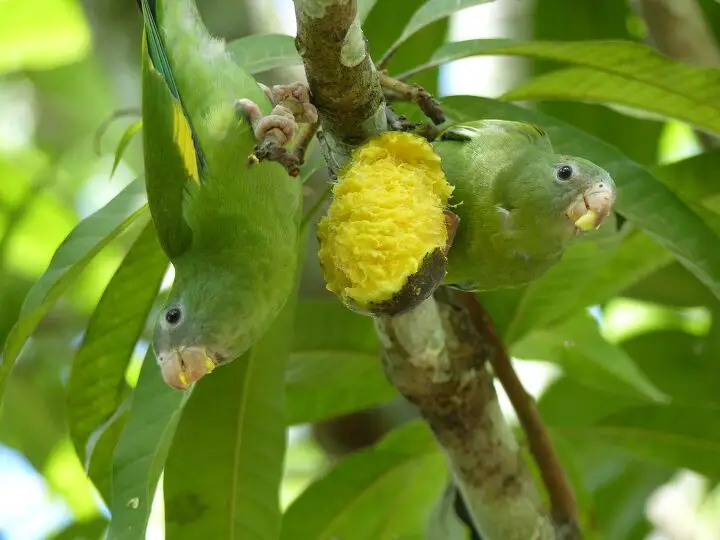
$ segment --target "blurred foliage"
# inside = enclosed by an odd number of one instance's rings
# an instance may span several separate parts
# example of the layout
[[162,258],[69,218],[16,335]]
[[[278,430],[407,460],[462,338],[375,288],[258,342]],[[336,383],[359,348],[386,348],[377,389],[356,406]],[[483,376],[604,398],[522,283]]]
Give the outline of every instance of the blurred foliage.
[[[382,373],[372,321],[343,308],[324,289],[311,240],[296,302],[291,302],[269,335],[244,358],[202,380],[189,396],[165,387],[148,346],[150,326],[167,290],[167,261],[160,251],[144,202],[141,138],[123,139],[125,130],[139,119],[139,64],[141,24],[135,1],[11,0],[0,3],[0,341],[4,349],[0,372],[0,444],[15,451],[41,479],[48,499],[61,506],[62,518],[41,519],[52,511],[41,499],[23,519],[37,522],[32,533],[13,516],[0,511],[0,537],[64,539],[145,538],[203,538],[247,537],[268,539],[420,539],[447,480],[447,470],[428,430],[398,398]],[[648,29],[626,0],[548,0],[511,6],[504,0],[471,11],[483,18],[496,8],[511,12],[525,32],[449,44],[451,12],[490,1],[359,0],[372,59],[379,60],[389,47],[398,47],[387,68],[437,93],[441,65],[477,55],[524,58],[499,67],[516,70],[513,87],[500,99],[450,95],[441,101],[451,120],[486,117],[526,119],[542,124],[559,150],[593,159],[611,171],[619,186],[617,213],[596,240],[578,242],[549,273],[526,287],[480,295],[522,372],[528,360],[540,361],[557,375],[541,394],[538,404],[576,489],[587,539],[638,540],[669,523],[648,518],[648,503],[659,488],[687,469],[701,476],[699,514],[677,512],[670,517],[700,538],[702,527],[717,529],[720,428],[720,189],[718,151],[704,151],[692,127],[720,136],[720,72],[659,58],[645,44]],[[212,31],[228,39],[236,61],[268,84],[301,72],[292,37],[279,23],[293,19],[290,1],[201,0],[198,4]],[[0,459],[0,501],[24,500],[21,482],[9,484],[13,465]],[[310,170],[306,200],[308,209],[323,190],[328,175]],[[704,0],[699,3],[716,37],[720,37],[720,3]],[[278,466],[285,460],[280,509],[277,504]],[[125,147],[111,179],[116,145]],[[419,118],[414,107],[398,103],[401,112]],[[272,367],[257,375],[250,367],[259,362]],[[482,81],[486,74],[467,70],[466,76]]]

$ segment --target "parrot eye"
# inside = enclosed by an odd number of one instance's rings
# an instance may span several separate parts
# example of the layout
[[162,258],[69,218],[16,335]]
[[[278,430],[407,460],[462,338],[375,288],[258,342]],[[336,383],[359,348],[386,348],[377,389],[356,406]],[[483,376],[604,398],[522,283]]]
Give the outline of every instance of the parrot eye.
[[176,325],[181,319],[182,313],[179,307],[170,307],[165,313],[165,320],[168,324],[172,325]]
[[573,168],[569,165],[563,165],[557,169],[556,175],[558,179],[564,181],[568,180],[572,177],[573,173]]

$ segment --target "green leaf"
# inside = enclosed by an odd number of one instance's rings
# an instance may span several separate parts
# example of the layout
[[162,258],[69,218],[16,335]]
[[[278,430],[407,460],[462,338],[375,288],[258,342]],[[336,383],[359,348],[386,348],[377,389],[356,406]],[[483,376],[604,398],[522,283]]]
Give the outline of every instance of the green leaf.
[[541,75],[519,86],[502,97],[508,100],[547,99],[581,100],[593,102],[614,103],[681,120],[712,131],[720,132],[720,73],[714,69],[696,67],[670,60],[650,47],[630,41],[603,41],[597,40],[516,42],[505,40],[471,40],[443,45],[430,61],[418,69],[427,69],[448,61],[476,55],[508,55],[570,63],[580,67],[555,71]]
[[490,2],[494,0],[428,0],[415,12],[404,28],[401,35],[388,50],[385,55],[391,54],[393,52],[418,31],[434,22],[449,16],[456,12],[466,8]]
[[570,126],[548,116],[505,103],[483,98],[466,96],[446,97],[443,105],[445,112],[456,120],[469,120],[492,117],[535,122],[547,130],[556,150],[563,153],[582,156],[607,169],[615,180],[618,188],[617,211],[674,254],[678,260],[699,278],[716,296],[720,297],[720,238],[680,199],[652,176],[648,171],[624,156],[613,147]]
[[142,119],[140,119],[130,125],[124,132],[119,142],[114,155],[114,159],[110,175],[110,179],[113,176],[127,147],[134,137],[140,130],[142,127]]
[[[645,112],[649,111],[663,117],[677,119],[720,134],[720,109],[712,104],[718,98],[709,95],[695,96],[695,85],[706,84],[713,88],[720,86],[720,80],[710,80],[707,73],[699,77],[692,73],[666,73],[668,69],[664,66],[655,73],[656,80],[647,82],[638,79],[632,74],[614,74],[609,66],[605,69],[585,68],[573,68],[558,70],[537,77],[515,88],[504,95],[503,99],[512,101],[531,100],[569,100],[593,103],[613,103]],[[694,84],[689,90],[691,95],[686,95],[681,75],[686,75]],[[679,82],[674,89],[665,87],[664,75]],[[635,67],[638,71],[653,70],[653,67],[641,63]],[[618,62],[633,60],[621,57]],[[600,50],[595,54],[604,55],[604,51]]]
[[103,534],[106,529],[108,522],[105,518],[99,517],[90,521],[75,522],[70,524],[61,531],[49,538],[51,540],[96,540],[103,537]]
[[394,430],[374,447],[357,452],[342,460],[321,478],[310,485],[288,508],[284,516],[281,540],[307,539],[328,540],[339,538],[346,540],[356,540],[402,538],[412,535],[419,536],[425,525],[425,518],[432,508],[447,479],[447,470],[444,459],[426,425],[419,421],[414,421]]
[[344,414],[389,401],[397,394],[385,377],[379,361],[379,344],[372,319],[349,310],[334,299],[304,299],[300,301],[296,312],[293,350],[286,373],[286,407],[289,425],[318,421]]
[[278,34],[255,34],[240,38],[229,43],[227,47],[233,56],[236,63],[253,75],[268,70],[303,64],[302,60],[296,50],[294,38],[290,35]]
[[571,436],[576,436],[612,445],[629,453],[646,459],[651,462],[662,464],[672,467],[690,469],[714,479],[720,478],[720,462],[717,458],[720,448],[720,408],[687,406],[674,404],[672,405],[650,405],[629,408],[613,414],[586,428],[561,430]]
[[295,320],[295,326],[293,342],[293,352],[310,352],[318,350],[350,351],[375,355],[379,353],[379,343],[372,319],[354,312],[346,308],[336,299],[304,299],[298,302]]
[[512,347],[511,352],[513,356],[528,359],[541,359],[560,364],[564,369],[566,375],[588,386],[596,386],[603,390],[637,394],[654,401],[667,401],[667,396],[660,391],[621,348],[607,342],[600,333],[597,322],[588,314],[581,314],[558,326],[533,332]]
[[126,424],[129,416],[129,407],[121,407],[116,415],[110,419],[97,436],[92,446],[92,450],[88,457],[88,463],[86,467],[87,474],[104,500],[107,507],[112,507],[112,477],[113,455]]
[[68,387],[68,421],[71,437],[81,461],[87,459],[86,447],[91,434],[110,418],[120,404],[127,390],[125,373],[136,343],[142,331],[168,265],[168,260],[161,248],[152,221],[146,219],[148,223],[123,260],[107,286],[91,317],[82,342],[72,366]]
[[372,406],[387,402],[398,395],[383,373],[378,356],[346,351],[319,350],[310,352],[294,353],[290,358],[286,376],[286,407],[289,425],[314,422],[357,411]]
[[447,42],[443,43],[433,54],[427,62],[418,65],[407,71],[397,75],[395,77],[401,80],[407,79],[413,75],[449,62],[469,57],[480,55],[487,51],[492,52],[504,46],[520,43],[519,41],[512,39],[475,39],[469,40]]
[[699,337],[675,330],[660,330],[639,335],[621,343],[622,348],[661,390],[672,397],[674,403],[702,405],[707,404],[720,404],[720,395],[717,390],[717,380],[720,373],[716,356],[709,357],[703,353],[708,350],[708,340],[713,338],[713,335]]
[[377,0],[357,0],[357,16],[360,22],[363,23],[377,2]]
[[282,478],[286,436],[286,423],[284,413],[283,382],[286,358],[291,349],[296,293],[289,300],[267,333],[244,355],[198,382],[180,420],[165,468],[164,481],[166,532],[168,540],[207,538],[233,538],[271,540],[279,537],[281,521],[279,487]]
[[646,234],[638,230],[634,230],[629,232],[620,244],[606,260],[597,262],[601,267],[599,271],[580,299],[583,306],[600,304],[621,293],[659,269],[666,267],[674,261],[671,253]]
[[610,259],[611,253],[608,248],[613,246],[615,238],[609,238],[601,243],[588,240],[575,243],[567,249],[561,261],[540,277],[526,286],[505,334],[506,343],[513,343],[535,327],[547,325],[561,320],[587,305],[584,293],[598,277],[605,261]]
[[137,179],[126,187],[112,200],[102,208],[79,223],[58,248],[53,257],[47,270],[40,278],[29,292],[23,305],[20,318],[7,338],[5,345],[3,362],[0,366],[0,399],[3,391],[4,384],[23,345],[40,321],[96,255],[140,218],[146,215],[147,207],[143,206],[139,208],[144,190],[143,179]]
[[112,503],[110,509],[112,517],[107,540],[136,540],[145,536],[153,498],[182,409],[191,392],[179,392],[167,386],[161,376],[151,347],[145,356],[137,385],[132,396],[131,408],[126,426],[115,449],[112,482]]

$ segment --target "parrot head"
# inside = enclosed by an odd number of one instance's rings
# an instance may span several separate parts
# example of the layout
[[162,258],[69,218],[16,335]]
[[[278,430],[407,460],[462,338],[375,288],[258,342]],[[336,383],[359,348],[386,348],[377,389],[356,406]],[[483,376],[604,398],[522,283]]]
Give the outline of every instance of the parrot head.
[[256,333],[248,309],[251,303],[244,301],[245,294],[241,291],[237,280],[224,280],[215,271],[213,280],[178,280],[178,273],[168,301],[156,320],[153,338],[153,347],[164,381],[173,388],[184,390],[220,365],[239,357],[249,348]]
[[562,194],[561,199],[570,226],[574,227],[575,232],[579,234],[599,227],[609,215],[611,211],[616,198],[616,191],[615,184],[609,173],[594,163],[582,158],[562,156],[554,166],[553,176],[555,184]]

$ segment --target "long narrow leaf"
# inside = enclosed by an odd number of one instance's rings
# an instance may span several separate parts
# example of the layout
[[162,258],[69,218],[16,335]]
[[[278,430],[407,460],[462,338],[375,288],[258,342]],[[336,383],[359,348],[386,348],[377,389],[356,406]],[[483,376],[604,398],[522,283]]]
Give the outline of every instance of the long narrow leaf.
[[3,392],[4,384],[23,345],[38,324],[55,303],[98,253],[140,218],[146,216],[147,207],[141,206],[144,183],[140,178],[130,184],[105,206],[78,224],[58,248],[47,270],[28,293],[23,306],[20,317],[6,340],[2,363],[0,367],[0,399]]
[[111,523],[106,540],[136,540],[145,536],[153,498],[184,403],[190,395],[170,388],[162,379],[151,348],[144,359],[137,386],[133,392],[130,414],[114,453],[112,484]]
[[68,385],[68,421],[71,437],[82,462],[86,460],[86,447],[91,434],[111,416],[119,405],[126,389],[125,372],[133,350],[142,331],[169,261],[160,247],[152,221],[148,221],[144,229],[129,251],[106,288],[91,318],[82,343],[74,360]]
[[421,537],[427,514],[432,508],[447,479],[447,470],[444,459],[426,425],[419,421],[414,421],[393,431],[375,447],[353,454],[340,462],[324,476],[309,486],[289,507],[283,519],[282,540],[312,539],[317,540],[358,540]]
[[272,540],[279,536],[281,520],[279,488],[282,477],[286,435],[283,380],[286,358],[290,351],[296,298],[292,296],[270,329],[246,354],[199,381],[182,415],[166,464],[164,479],[166,534],[167,540],[192,540],[200,538],[221,538],[231,540]]

